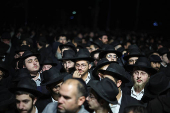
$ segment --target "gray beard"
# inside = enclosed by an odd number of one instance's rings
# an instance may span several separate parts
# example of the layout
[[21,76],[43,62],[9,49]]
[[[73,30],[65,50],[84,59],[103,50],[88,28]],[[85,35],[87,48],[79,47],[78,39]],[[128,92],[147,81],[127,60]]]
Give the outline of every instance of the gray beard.
[[135,82],[134,83],[134,90],[138,92],[141,92],[142,91],[149,80],[149,77],[146,82],[145,82],[140,85]]

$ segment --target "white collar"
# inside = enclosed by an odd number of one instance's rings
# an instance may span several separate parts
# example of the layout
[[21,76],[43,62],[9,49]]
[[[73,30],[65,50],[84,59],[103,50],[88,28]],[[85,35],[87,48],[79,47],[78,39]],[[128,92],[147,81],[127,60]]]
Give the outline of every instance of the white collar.
[[88,71],[88,75],[86,79],[85,80],[86,84],[90,81],[91,77],[89,72]]
[[52,96],[51,99],[52,97],[52,102],[59,102],[55,100],[54,100]]
[[38,110],[36,106],[35,105],[36,110],[35,113],[38,113]]
[[135,90],[134,89],[134,85],[131,89],[131,93],[135,95],[144,94],[144,88],[142,89],[140,93],[137,94]]

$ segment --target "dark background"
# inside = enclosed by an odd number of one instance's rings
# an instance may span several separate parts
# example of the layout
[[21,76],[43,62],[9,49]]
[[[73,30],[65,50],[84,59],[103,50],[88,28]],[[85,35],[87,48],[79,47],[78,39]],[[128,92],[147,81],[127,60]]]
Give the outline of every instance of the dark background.
[[[67,26],[82,26],[87,27],[92,29],[96,29],[98,28],[104,30],[118,29],[127,30],[163,30],[168,31],[170,27],[170,21],[169,23],[170,18],[169,14],[170,5],[168,0],[161,0],[157,1],[151,0],[60,0],[62,1],[56,0],[5,0],[1,1],[1,8],[0,12],[1,16],[0,22],[1,26],[6,25],[14,24],[19,26],[24,25],[35,24],[40,25],[44,24],[49,25],[54,25],[66,27]],[[153,22],[157,22],[158,26],[153,26]],[[75,15],[72,14],[72,11],[76,11]],[[70,16],[74,16],[74,18],[72,20]],[[96,17],[97,11],[98,15]]]

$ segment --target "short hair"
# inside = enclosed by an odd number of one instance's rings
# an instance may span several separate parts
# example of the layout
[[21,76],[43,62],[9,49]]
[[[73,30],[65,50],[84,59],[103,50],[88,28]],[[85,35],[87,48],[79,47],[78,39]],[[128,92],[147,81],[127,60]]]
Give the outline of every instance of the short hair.
[[36,96],[31,93],[24,91],[17,91],[16,90],[15,95],[20,95],[24,94],[29,95],[30,99],[31,97],[33,101],[36,97]]
[[128,106],[124,108],[124,113],[131,113],[129,112],[133,111],[133,113],[147,113],[147,109],[143,106],[139,105],[131,105],[133,106]]
[[61,34],[57,36],[56,37],[57,42],[59,39],[59,37],[66,37],[66,41],[67,40],[67,36],[65,34]]

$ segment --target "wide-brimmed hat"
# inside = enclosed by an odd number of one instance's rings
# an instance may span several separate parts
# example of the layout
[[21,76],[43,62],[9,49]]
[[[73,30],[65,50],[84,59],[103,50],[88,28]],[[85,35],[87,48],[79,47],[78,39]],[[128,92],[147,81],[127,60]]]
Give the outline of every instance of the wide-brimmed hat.
[[41,54],[35,53],[30,52],[32,51],[25,51],[24,54],[20,57],[23,61],[24,60],[29,57],[32,56],[36,56],[38,59],[40,55]]
[[103,74],[107,74],[117,78],[117,79],[122,80],[123,84],[124,83],[130,82],[129,81],[126,75],[125,69],[123,67],[116,63],[111,63],[106,70],[99,70],[99,72]]
[[69,43],[59,45],[60,50],[64,47],[68,47],[72,48],[73,52],[74,50],[76,54],[77,52],[77,50],[74,44],[70,42],[67,42]]
[[41,85],[46,85],[54,83],[59,81],[63,79],[65,76],[60,74],[60,73],[57,69],[56,67],[54,67],[50,68],[50,69],[45,71],[42,73],[43,75],[44,80],[41,82]]
[[129,61],[127,60],[131,57],[138,57],[145,56],[137,49],[130,49],[127,54],[128,55],[126,55],[122,58],[126,61]]
[[89,51],[85,48],[86,49],[80,49],[77,53],[75,57],[76,62],[78,60],[86,60],[91,62],[95,60],[90,56],[90,55]]
[[104,58],[105,55],[109,53],[114,53],[119,57],[123,56],[122,55],[122,53],[118,51],[116,51],[112,45],[107,45],[104,50],[100,52],[99,57],[100,59]]
[[98,40],[92,41],[90,41],[91,45],[95,45],[99,47],[99,49],[101,49],[103,44],[102,41],[97,39]]
[[118,103],[117,100],[116,96],[117,96],[119,92],[117,87],[115,83],[110,79],[109,78],[105,78],[100,81],[96,80],[93,80],[89,82],[89,86],[102,98],[108,102],[112,104],[116,104]]
[[157,71],[157,70],[151,67],[151,62],[146,58],[148,57],[139,57],[135,63],[134,65],[127,65],[127,69],[132,72],[133,72],[134,67],[136,67],[146,69],[146,71],[152,75],[158,72]]
[[158,52],[160,55],[161,56],[169,52],[168,48],[164,47],[163,47],[159,49],[158,48]]
[[59,61],[66,60],[75,60],[75,57],[76,53],[72,50],[66,50],[63,52],[63,56],[62,59],[58,59]]
[[152,62],[162,62],[161,58],[157,55],[152,55],[150,56],[149,57],[149,61]]
[[21,80],[20,80],[15,88],[11,88],[10,91],[14,93],[14,92],[19,91],[24,91],[32,94],[36,96],[37,97],[43,96],[42,95],[42,93],[41,92],[37,90],[37,86],[34,80],[33,80],[29,78],[25,78]]
[[15,96],[6,88],[2,86],[0,86],[0,107],[6,106],[12,104],[14,101],[15,103]]
[[31,48],[27,45],[23,45],[19,47],[18,50],[15,51],[15,53],[24,52],[25,51],[29,51],[30,49]]
[[106,58],[102,58],[102,59],[98,61],[97,65],[92,72],[92,75],[97,78],[98,78],[98,77],[97,73],[100,68],[108,64],[114,63],[118,63],[119,62],[111,61],[110,61]]
[[18,82],[23,79],[28,78],[32,79],[30,78],[32,78],[30,74],[30,73],[27,68],[22,68],[21,70],[20,68],[15,76],[15,78],[11,81],[16,82]]
[[93,59],[94,58],[94,54],[99,53],[103,50],[102,49],[98,49],[90,53],[90,55]]
[[144,96],[146,96],[150,98],[156,98],[157,96],[165,91],[170,88],[170,83],[169,79],[166,75],[165,72],[159,72],[151,76],[147,84],[145,85],[144,90]]
[[42,63],[39,64],[42,65],[49,65],[56,66],[58,64],[56,63],[55,63],[51,57],[46,57]]
[[5,62],[0,62],[0,70],[3,71],[4,74],[3,74],[5,78],[9,76],[7,64],[6,66]]

